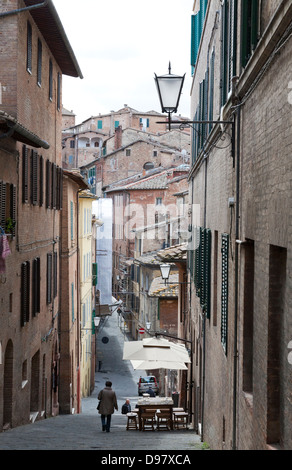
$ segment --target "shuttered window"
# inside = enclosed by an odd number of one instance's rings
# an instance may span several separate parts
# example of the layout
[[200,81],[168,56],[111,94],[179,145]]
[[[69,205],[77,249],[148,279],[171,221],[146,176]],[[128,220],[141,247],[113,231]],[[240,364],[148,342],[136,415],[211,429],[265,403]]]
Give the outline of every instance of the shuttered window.
[[48,253],[50,254],[47,254],[47,304],[50,304],[52,301],[52,253]]
[[1,181],[0,182],[0,224],[4,231],[5,231],[6,217],[6,183]]
[[57,169],[56,165],[52,163],[51,166],[51,207],[52,209],[56,209],[56,195],[57,197],[56,190],[56,177]]
[[44,199],[43,195],[44,177],[44,160],[42,156],[40,156],[39,159],[39,206],[43,206]]
[[48,160],[46,160],[46,208],[50,208],[51,206],[51,196],[50,198],[51,192],[51,162]]
[[32,27],[30,23],[28,21],[27,24],[27,70],[30,74],[32,71]]
[[0,180],[0,225],[5,232],[10,234],[14,237],[15,236],[16,216],[16,186],[12,184],[6,183]]
[[241,31],[241,63],[244,68],[256,47],[258,40],[258,18],[259,4],[258,0],[242,0],[242,12],[241,16],[242,20]]
[[40,313],[40,258],[36,258],[33,260],[32,275],[32,315],[33,317],[37,315],[37,313]]
[[221,9],[221,23],[222,27],[221,32],[221,40],[222,44],[221,53],[221,106],[223,106],[226,102],[231,89],[232,79],[236,74],[236,46],[237,24],[237,0],[224,0]]
[[38,52],[37,69],[37,83],[41,88],[42,80],[42,43],[39,38],[38,41]]
[[29,166],[28,159],[28,150],[26,146],[23,146],[22,159],[22,202],[27,204],[28,200],[28,186],[29,182],[28,173],[28,164]]
[[229,234],[222,234],[222,244],[221,248],[222,262],[222,269],[221,292],[221,342],[226,355],[227,353],[227,347],[228,325],[228,277],[229,239]]
[[49,100],[52,101],[53,99],[53,65],[51,59],[49,62]]
[[73,216],[74,218],[73,209],[73,201],[70,201],[70,227],[71,237],[71,241],[73,241],[74,237],[74,229],[73,231],[74,224],[73,226],[74,222]]
[[72,283],[71,286],[71,310],[72,318],[72,322],[73,324],[75,320],[74,303],[74,283]]
[[54,298],[56,298],[58,290],[58,253],[54,251],[53,256],[53,294]]
[[196,289],[196,293],[200,300],[200,304],[204,313],[205,313],[207,318],[210,318],[211,292],[211,231],[212,230],[200,227],[195,227],[195,244],[194,257],[193,278]]
[[29,321],[30,296],[30,263],[28,262],[24,262],[21,266],[21,326],[25,326]]
[[30,190],[31,194],[31,202],[34,206],[38,204],[38,191],[39,179],[38,175],[39,159],[38,155],[36,151],[32,150],[31,153],[31,163],[30,167],[31,173],[31,186]]
[[59,112],[61,105],[61,76],[59,72],[58,71],[57,78],[57,109]]
[[200,43],[203,30],[204,23],[207,10],[208,0],[200,0],[200,8],[196,15],[192,15],[191,20],[191,57],[192,75],[194,70],[197,60]]
[[93,263],[92,266],[92,284],[93,286],[97,286],[98,276],[97,278],[98,274],[97,267],[97,263]]

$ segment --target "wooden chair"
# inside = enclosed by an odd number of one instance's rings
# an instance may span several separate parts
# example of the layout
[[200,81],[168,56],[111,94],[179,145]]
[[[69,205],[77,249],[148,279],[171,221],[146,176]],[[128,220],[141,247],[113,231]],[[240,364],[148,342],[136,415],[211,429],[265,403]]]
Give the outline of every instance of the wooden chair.
[[188,420],[188,413],[186,412],[175,412],[173,413],[174,417],[174,428],[176,429],[185,428],[185,429],[187,428]]
[[142,427],[142,431],[145,431],[146,427],[149,425],[153,432],[155,429],[154,425],[156,424],[155,413],[156,415],[156,410],[148,409],[143,409],[141,413]]
[[138,415],[137,413],[129,412],[131,413],[127,413],[127,424],[126,428],[127,430],[132,429],[138,430]]
[[161,410],[162,411],[156,413],[157,419],[157,430],[163,430],[161,429],[170,430],[171,428],[171,423],[172,415],[171,408],[167,409],[168,408]]

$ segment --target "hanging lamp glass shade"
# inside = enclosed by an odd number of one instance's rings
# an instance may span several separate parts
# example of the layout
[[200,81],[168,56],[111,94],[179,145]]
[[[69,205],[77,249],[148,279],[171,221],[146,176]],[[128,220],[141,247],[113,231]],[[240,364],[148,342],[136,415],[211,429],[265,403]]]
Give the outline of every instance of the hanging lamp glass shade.
[[173,113],[177,112],[178,107],[183,86],[185,77],[185,73],[183,76],[175,75],[171,73],[171,66],[169,62],[169,74],[158,76],[155,73],[155,80],[159,97],[162,110],[163,113]]

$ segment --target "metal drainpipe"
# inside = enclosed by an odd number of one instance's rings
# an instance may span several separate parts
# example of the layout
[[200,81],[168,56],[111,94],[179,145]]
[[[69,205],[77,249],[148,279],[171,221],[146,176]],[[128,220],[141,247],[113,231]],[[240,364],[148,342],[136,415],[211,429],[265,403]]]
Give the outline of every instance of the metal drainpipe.
[[[233,382],[233,435],[232,444],[233,450],[236,450],[237,426],[236,416],[237,408],[237,378],[238,356],[237,339],[238,341],[238,287],[239,277],[238,273],[239,265],[239,246],[236,242],[235,247],[235,299],[234,322],[234,354],[233,359],[234,363]],[[237,153],[236,176],[236,221],[235,240],[239,239],[239,223],[240,217],[239,210],[240,206],[239,201],[240,170],[240,159],[241,121],[241,108],[239,105],[237,108]]]
[[14,10],[0,13],[0,18],[14,15],[27,11],[28,11],[46,6],[49,0],[45,0],[44,2],[34,5],[33,5],[19,9]]

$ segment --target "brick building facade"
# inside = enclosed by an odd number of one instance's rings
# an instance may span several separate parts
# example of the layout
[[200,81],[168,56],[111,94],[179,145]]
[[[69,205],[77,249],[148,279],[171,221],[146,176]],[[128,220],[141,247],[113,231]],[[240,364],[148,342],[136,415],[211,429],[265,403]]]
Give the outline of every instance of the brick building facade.
[[0,292],[1,301],[0,318],[0,347],[1,351],[0,372],[0,431],[47,416],[56,415],[59,411],[58,389],[59,385],[60,348],[58,326],[60,310],[60,215],[62,207],[61,130],[62,74],[78,77],[82,75],[51,0],[43,8],[29,9],[39,3],[35,0],[10,0],[0,5],[0,75],[1,97],[0,111],[1,225],[9,233],[9,245],[11,253],[5,260],[5,268],[2,262]]
[[193,226],[194,242],[189,253],[190,275],[193,287],[191,300],[192,338],[197,347],[193,362],[195,385],[193,398],[195,427],[213,449],[290,449],[292,432],[291,382],[292,367],[288,360],[288,345],[292,338],[291,305],[291,206],[291,105],[289,101],[292,67],[292,1],[206,1],[202,0],[194,2],[192,54],[193,78],[191,104],[193,121],[229,121],[235,124],[214,125],[210,123],[195,124],[196,131],[192,137],[192,167],[190,175],[190,198],[192,203],[201,205],[200,223]]

